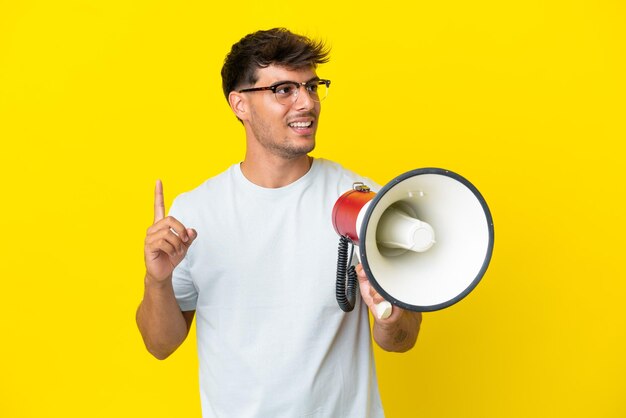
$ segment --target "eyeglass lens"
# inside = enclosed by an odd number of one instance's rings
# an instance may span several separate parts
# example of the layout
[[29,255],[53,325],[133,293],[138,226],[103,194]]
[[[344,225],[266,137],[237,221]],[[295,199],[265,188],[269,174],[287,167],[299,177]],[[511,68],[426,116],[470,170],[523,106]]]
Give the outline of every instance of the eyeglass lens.
[[[278,101],[283,104],[288,104],[295,101],[300,93],[300,85],[294,82],[288,82],[275,86],[275,96]],[[319,102],[327,97],[327,87],[325,83],[321,83],[318,81],[313,81],[303,86],[313,101]]]

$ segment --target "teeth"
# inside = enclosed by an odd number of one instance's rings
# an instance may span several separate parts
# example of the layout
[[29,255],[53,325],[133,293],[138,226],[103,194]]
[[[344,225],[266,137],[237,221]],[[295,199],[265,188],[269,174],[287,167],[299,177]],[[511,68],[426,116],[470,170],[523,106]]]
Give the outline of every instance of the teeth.
[[311,126],[312,122],[310,121],[308,122],[294,122],[289,124],[289,126],[297,128],[306,128]]

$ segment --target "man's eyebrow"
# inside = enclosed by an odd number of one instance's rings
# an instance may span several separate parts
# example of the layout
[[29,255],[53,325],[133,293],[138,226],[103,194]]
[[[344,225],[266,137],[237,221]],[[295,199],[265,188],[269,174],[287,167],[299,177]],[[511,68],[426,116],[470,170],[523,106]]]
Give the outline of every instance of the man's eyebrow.
[[[277,81],[271,84],[271,86],[274,86],[279,85],[285,83],[294,83],[299,84],[299,83],[293,80],[279,80],[281,81]],[[309,83],[314,81],[318,81],[320,80],[319,76],[315,76],[313,77],[305,82],[305,83]]]

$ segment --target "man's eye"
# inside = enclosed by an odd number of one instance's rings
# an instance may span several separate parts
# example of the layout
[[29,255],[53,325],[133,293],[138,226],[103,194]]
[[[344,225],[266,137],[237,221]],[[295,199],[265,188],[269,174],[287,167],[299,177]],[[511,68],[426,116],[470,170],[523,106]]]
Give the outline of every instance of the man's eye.
[[319,87],[318,83],[314,83],[316,84],[308,84],[307,86],[307,90],[310,92],[315,93],[317,92]]
[[292,84],[283,84],[276,87],[275,92],[276,94],[283,95],[287,96],[293,94],[293,92],[295,88]]

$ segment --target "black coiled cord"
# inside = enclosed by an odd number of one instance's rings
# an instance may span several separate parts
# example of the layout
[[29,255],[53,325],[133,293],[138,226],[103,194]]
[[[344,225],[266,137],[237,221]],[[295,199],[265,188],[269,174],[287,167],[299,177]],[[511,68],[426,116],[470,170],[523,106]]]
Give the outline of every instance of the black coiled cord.
[[354,309],[357,286],[358,288],[357,276],[355,268],[352,264],[352,254],[354,250],[354,245],[352,245],[352,250],[350,253],[350,258],[348,261],[348,244],[353,242],[346,236],[341,236],[339,243],[337,269],[336,292],[336,297],[339,307],[345,312],[349,312]]

